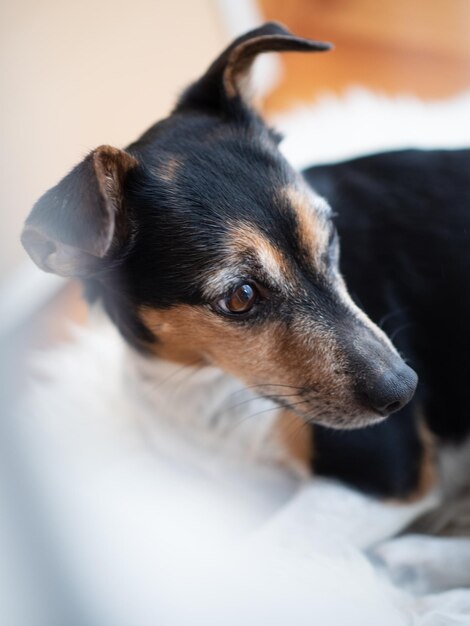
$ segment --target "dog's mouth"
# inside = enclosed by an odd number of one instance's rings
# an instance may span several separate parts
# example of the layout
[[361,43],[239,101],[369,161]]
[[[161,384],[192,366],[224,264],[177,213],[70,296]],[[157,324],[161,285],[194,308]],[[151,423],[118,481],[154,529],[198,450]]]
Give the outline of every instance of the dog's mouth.
[[385,420],[393,413],[404,407],[410,400],[415,390],[417,378],[411,369],[410,380],[403,384],[403,390],[399,393],[395,393],[393,401],[379,403],[375,401],[372,405],[369,400],[364,398],[364,394],[355,392],[354,388],[350,389],[341,388],[334,391],[279,383],[262,384],[257,386],[257,392],[282,408],[295,414],[307,424],[316,424],[337,429],[354,429],[377,424]]
[[386,419],[389,415],[370,410],[353,401],[346,403],[344,399],[328,394],[324,395],[320,392],[307,388],[277,383],[260,385],[257,390],[259,394],[275,403],[279,407],[295,414],[306,424],[315,424],[338,429],[354,429],[376,424]]

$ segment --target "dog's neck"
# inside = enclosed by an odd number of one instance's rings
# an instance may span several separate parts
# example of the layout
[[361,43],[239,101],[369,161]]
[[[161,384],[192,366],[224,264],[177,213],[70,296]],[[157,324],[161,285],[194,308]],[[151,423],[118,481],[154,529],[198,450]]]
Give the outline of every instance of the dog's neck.
[[141,402],[148,404],[154,423],[151,428],[163,428],[172,432],[181,442],[186,441],[204,451],[210,458],[242,459],[251,463],[281,465],[298,475],[305,475],[305,470],[292,455],[280,435],[279,425],[282,421],[282,410],[271,401],[256,394],[242,383],[216,367],[208,365],[183,365],[156,357],[144,357],[129,349],[130,356],[126,359],[130,373],[129,380],[133,391]]

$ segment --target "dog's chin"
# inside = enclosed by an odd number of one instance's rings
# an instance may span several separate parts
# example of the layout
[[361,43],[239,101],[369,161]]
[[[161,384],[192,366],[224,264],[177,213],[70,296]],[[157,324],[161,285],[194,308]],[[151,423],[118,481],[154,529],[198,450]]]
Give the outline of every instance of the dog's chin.
[[389,415],[384,415],[374,412],[356,408],[349,411],[345,410],[333,410],[329,408],[325,416],[326,411],[322,411],[317,408],[302,412],[293,407],[290,410],[298,415],[306,424],[317,424],[331,429],[342,430],[352,430],[364,428],[378,424],[389,418]]
[[331,419],[332,418],[314,420],[310,420],[311,423],[316,423],[329,428],[339,430],[353,430],[360,429],[376,425],[389,418],[385,416],[375,413],[369,413],[353,417],[346,415]]

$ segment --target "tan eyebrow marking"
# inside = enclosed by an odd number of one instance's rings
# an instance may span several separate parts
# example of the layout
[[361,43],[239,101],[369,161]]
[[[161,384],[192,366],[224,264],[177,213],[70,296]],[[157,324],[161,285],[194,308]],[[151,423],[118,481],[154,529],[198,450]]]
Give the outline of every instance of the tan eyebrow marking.
[[241,223],[231,228],[227,237],[227,241],[230,248],[235,252],[239,254],[248,250],[255,253],[262,266],[271,277],[278,282],[282,281],[287,271],[288,266],[281,252],[258,230],[249,224]]
[[[298,228],[297,235],[302,249],[311,257],[315,264],[319,264],[321,256],[327,248],[329,235],[326,216],[321,214],[326,212],[327,205],[323,199],[319,197],[312,198],[307,191],[302,190],[293,185],[289,185],[281,188],[280,193],[281,197],[287,202],[294,212],[297,220]],[[317,208],[314,204],[318,204]]]
[[286,290],[286,281],[292,277],[292,269],[283,255],[258,229],[246,222],[238,222],[229,227],[225,238],[226,260],[228,266],[209,273],[206,278],[207,296],[220,295],[230,282],[240,277],[240,273],[244,271],[243,264],[244,255],[248,253],[256,257],[263,269],[272,281],[281,289]]

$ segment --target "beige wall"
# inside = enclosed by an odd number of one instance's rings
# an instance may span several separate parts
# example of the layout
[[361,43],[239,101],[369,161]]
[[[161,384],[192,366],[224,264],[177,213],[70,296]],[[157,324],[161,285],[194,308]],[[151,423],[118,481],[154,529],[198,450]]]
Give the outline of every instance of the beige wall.
[[2,0],[0,23],[0,83],[1,103],[0,128],[0,280],[25,257],[18,241],[21,225],[35,199],[62,176],[93,147],[105,143],[123,146],[169,110],[181,88],[201,72],[227,39],[214,0]]

